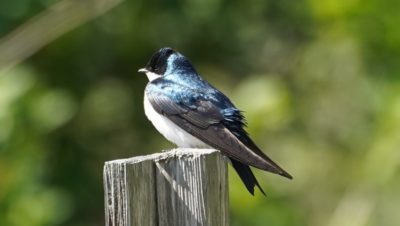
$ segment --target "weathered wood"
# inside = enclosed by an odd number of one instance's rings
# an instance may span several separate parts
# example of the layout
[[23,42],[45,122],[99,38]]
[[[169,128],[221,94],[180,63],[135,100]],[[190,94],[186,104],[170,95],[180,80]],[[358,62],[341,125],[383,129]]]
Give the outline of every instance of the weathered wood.
[[207,149],[176,149],[171,151],[156,154],[106,162],[104,168],[105,206],[106,226],[154,226],[225,226],[229,225],[228,203],[227,161],[218,151]]

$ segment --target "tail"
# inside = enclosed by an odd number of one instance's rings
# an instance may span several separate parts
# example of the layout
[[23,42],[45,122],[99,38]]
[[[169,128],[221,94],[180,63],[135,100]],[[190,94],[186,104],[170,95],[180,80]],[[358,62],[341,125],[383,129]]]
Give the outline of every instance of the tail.
[[265,193],[259,184],[253,173],[248,165],[243,164],[240,162],[232,158],[230,158],[233,167],[236,171],[249,192],[253,195],[254,195],[254,188],[256,185],[265,197]]

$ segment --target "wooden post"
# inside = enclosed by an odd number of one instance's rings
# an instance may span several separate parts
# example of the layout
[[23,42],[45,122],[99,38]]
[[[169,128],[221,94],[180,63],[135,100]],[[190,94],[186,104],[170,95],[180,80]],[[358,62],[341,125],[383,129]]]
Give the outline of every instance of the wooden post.
[[228,195],[227,160],[218,151],[207,149],[177,149],[170,151],[151,155],[111,161],[105,163],[104,170],[105,205],[106,226],[228,226],[229,222]]

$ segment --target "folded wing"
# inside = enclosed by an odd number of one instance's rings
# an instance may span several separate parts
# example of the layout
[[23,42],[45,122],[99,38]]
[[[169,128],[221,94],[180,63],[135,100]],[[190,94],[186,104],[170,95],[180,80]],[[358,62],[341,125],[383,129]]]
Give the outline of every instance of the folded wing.
[[188,106],[184,104],[184,101],[180,101],[174,100],[161,91],[154,91],[153,88],[151,92],[146,92],[147,97],[155,110],[159,113],[164,115],[184,130],[211,146],[219,150],[232,159],[237,160],[238,162],[290,178],[293,178],[269,158],[248,138],[247,146],[237,136],[224,125],[224,115],[222,115],[219,108],[210,101],[200,97]]

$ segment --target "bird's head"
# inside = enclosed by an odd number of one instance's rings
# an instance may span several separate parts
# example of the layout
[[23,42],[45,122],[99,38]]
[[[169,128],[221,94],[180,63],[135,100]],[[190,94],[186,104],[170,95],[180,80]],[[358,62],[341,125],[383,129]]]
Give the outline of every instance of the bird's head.
[[178,52],[171,48],[167,47],[162,48],[152,55],[151,59],[148,62],[145,67],[138,70],[141,73],[145,73],[150,81],[164,76],[168,74],[172,74],[179,75],[186,73],[196,73],[196,72],[192,65],[187,58]]

